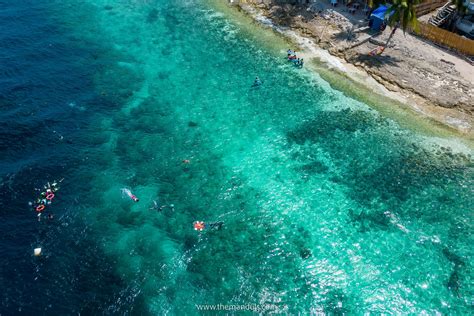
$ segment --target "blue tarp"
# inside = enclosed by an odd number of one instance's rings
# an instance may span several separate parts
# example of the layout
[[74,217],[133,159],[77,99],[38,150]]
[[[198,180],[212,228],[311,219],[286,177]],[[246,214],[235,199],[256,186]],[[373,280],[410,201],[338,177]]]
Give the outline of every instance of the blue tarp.
[[388,9],[389,8],[383,5],[380,5],[379,7],[372,12],[371,17],[372,19],[372,16],[376,17],[383,20],[385,19],[385,15]]
[[377,31],[381,30],[383,24],[385,23],[387,10],[389,9],[387,6],[381,5],[376,9],[374,10],[370,16],[369,23],[369,24],[372,29]]

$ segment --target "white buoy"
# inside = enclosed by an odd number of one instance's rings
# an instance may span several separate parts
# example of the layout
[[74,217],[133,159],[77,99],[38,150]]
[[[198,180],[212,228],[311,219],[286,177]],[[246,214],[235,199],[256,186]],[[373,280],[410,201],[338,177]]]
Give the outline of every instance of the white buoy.
[[36,256],[40,256],[42,251],[42,249],[40,248],[35,248],[34,251],[34,255]]

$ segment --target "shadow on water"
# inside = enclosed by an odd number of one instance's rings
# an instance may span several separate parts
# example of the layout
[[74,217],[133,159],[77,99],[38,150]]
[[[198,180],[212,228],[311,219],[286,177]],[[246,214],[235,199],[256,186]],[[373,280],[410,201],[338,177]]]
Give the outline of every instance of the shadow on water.
[[158,20],[159,16],[159,11],[155,8],[154,8],[150,10],[146,19],[146,22],[151,24],[156,22]]
[[453,266],[453,268],[451,272],[447,283],[447,287],[452,293],[458,297],[460,297],[461,278],[461,270],[465,270],[466,266],[465,260],[451,251],[446,247],[442,248],[442,252],[445,257]]

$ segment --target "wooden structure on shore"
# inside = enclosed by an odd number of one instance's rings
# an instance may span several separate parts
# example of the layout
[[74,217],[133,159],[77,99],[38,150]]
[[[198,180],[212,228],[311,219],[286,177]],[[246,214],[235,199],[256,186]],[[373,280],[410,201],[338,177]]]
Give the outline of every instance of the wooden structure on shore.
[[468,56],[474,56],[474,41],[456,34],[434,26],[424,22],[418,21],[419,29],[412,32],[417,35],[427,39],[437,44],[448,47],[460,53],[464,54]]
[[426,14],[431,12],[441,7],[447,3],[449,1],[445,0],[427,0],[415,6],[416,16],[419,17]]

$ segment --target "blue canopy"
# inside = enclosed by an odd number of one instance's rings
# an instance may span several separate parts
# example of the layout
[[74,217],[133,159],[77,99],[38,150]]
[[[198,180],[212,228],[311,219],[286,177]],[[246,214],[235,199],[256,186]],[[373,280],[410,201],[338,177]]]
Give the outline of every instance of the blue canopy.
[[[389,7],[384,5],[380,5],[379,7],[374,10],[370,16],[369,22],[369,26],[374,30],[378,31],[383,30],[386,24],[385,23],[387,11],[389,10]],[[391,11],[389,15],[391,15],[395,12]]]
[[380,5],[379,7],[372,12],[371,17],[374,16],[378,18],[383,20],[385,19],[385,15],[388,9],[388,7],[384,5]]

